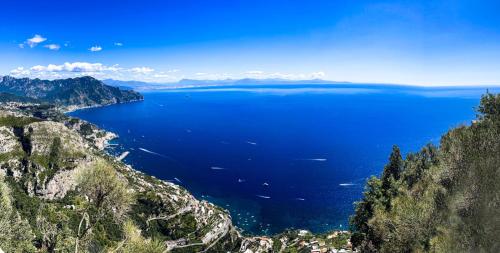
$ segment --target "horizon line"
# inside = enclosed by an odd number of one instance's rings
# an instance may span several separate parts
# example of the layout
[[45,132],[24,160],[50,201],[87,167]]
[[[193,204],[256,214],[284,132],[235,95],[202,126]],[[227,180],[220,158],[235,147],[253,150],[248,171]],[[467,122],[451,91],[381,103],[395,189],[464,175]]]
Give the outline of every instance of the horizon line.
[[[324,83],[311,83],[311,85],[332,84],[342,84],[365,85],[397,86],[409,87],[432,88],[496,88],[500,87],[500,84],[458,84],[444,85],[440,84],[434,85],[402,83],[386,82],[364,82],[342,81],[338,81],[318,78],[310,79],[297,79],[275,78],[237,78],[215,79],[206,79],[184,78],[171,82],[164,82],[144,81],[131,79],[127,80],[123,80],[111,78],[98,78],[91,75],[86,75],[70,77],[53,78],[25,77],[17,77],[9,74],[5,75],[0,75],[0,77],[10,77],[18,79],[24,78],[33,79],[37,79],[47,81],[70,79],[90,77],[103,82],[107,80],[123,82],[137,82],[156,85],[164,85],[180,84],[181,81],[187,80],[195,82],[215,82],[211,84],[206,85],[219,86],[223,86],[223,83],[220,84],[214,83],[219,81],[222,82],[235,82],[243,80],[267,81],[277,81],[273,84],[280,84],[279,81],[288,82],[292,82],[295,84],[300,84],[300,82],[307,82],[311,81],[320,82]],[[245,84],[248,85],[266,85],[264,84]],[[204,85],[202,84],[192,84],[195,85]]]

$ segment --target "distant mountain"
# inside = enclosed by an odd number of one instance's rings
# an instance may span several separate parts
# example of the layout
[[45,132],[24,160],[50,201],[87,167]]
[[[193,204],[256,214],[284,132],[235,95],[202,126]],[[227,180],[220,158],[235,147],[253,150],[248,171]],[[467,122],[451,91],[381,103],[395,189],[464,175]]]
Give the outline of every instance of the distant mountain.
[[134,81],[123,81],[111,79],[106,79],[102,81],[110,86],[119,87],[124,87],[136,90],[156,90],[187,87],[200,86],[222,86],[245,85],[277,85],[284,84],[282,85],[301,84],[328,84],[349,83],[347,82],[339,82],[323,80],[319,79],[303,80],[272,79],[258,79],[247,78],[243,79],[235,79],[211,80],[183,79],[177,82],[163,83],[158,83]]
[[[84,77],[53,80],[46,80],[23,78],[16,78],[9,76],[5,76],[0,79],[0,92],[8,93],[17,97],[25,97],[62,106],[72,106],[81,107],[103,105],[133,101],[142,100],[143,96],[137,92],[129,90],[125,90],[107,85],[100,81],[92,77]],[[7,99],[7,94],[3,96]]]
[[125,81],[110,79],[106,79],[101,81],[104,83],[110,86],[117,87],[121,89],[130,90],[130,89],[139,90],[145,87],[156,86],[164,86],[168,84],[156,83],[152,83],[137,81]]
[[324,80],[320,79],[298,80],[292,80],[275,78],[263,79],[243,78],[245,79],[236,79],[214,80],[203,80],[183,79],[177,83],[190,85],[209,84],[215,84],[238,85],[251,85],[268,84],[272,85],[281,84],[326,84],[347,83],[345,82],[340,82]]

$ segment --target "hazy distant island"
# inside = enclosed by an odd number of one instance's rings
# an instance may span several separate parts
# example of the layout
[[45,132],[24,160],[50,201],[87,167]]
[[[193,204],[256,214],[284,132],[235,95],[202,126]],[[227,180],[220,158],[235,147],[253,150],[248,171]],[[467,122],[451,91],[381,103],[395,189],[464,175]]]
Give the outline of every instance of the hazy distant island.
[[[364,196],[356,205],[349,231],[333,231],[322,234],[314,234],[305,230],[291,230],[270,236],[252,236],[243,234],[232,222],[229,212],[209,202],[196,199],[185,189],[174,183],[161,180],[138,171],[103,150],[107,142],[116,136],[88,122],[62,114],[66,110],[142,100],[142,95],[128,89],[112,87],[90,77],[48,81],[35,79],[4,77],[0,83],[0,220],[0,245],[3,252],[282,252],[497,252],[500,248],[497,238],[500,212],[500,172],[500,95],[485,93],[477,110],[477,119],[470,125],[453,128],[441,138],[440,146],[429,145],[403,158],[398,147],[394,147],[380,177],[372,177],[367,181]],[[115,82],[116,86],[135,87]],[[398,124],[396,120],[386,124]]]
[[293,80],[274,78],[259,79],[247,78],[242,79],[234,79],[214,80],[192,79],[182,79],[176,82],[159,83],[157,82],[130,81],[126,81],[110,79],[101,80],[106,84],[111,86],[142,91],[160,90],[178,88],[208,87],[209,86],[221,86],[226,87],[244,85],[250,85],[252,86],[265,84],[266,85],[282,85],[305,84],[349,84],[349,82],[341,82],[318,79],[302,80]]

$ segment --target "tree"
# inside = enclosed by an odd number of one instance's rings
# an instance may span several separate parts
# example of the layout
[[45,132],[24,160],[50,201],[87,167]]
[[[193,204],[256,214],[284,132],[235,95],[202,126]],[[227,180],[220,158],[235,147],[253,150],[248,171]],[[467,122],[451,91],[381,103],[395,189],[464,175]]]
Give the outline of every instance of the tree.
[[403,161],[399,147],[397,145],[393,145],[392,151],[389,158],[389,162],[384,168],[383,174],[382,177],[382,186],[385,190],[390,188],[390,184],[391,178],[394,180],[399,180],[400,178],[403,167]]
[[82,213],[82,217],[79,224],[77,232],[77,238],[75,248],[76,253],[78,250],[79,239],[83,238],[93,227],[105,218],[108,217],[117,222],[120,222],[127,212],[132,201],[132,194],[128,191],[125,179],[120,178],[115,169],[105,160],[99,159],[90,166],[84,169],[78,177],[78,190],[81,195],[87,197]]
[[374,176],[373,176],[367,181],[363,198],[361,201],[355,203],[355,214],[350,218],[351,230],[353,230],[352,242],[354,247],[363,246],[361,245],[367,246],[368,242],[371,245],[379,243],[377,239],[372,236],[373,234],[369,224],[370,219],[372,219],[375,213],[375,211],[384,201],[384,197],[381,186],[381,180]]
[[151,253],[161,253],[166,251],[166,248],[164,242],[152,239],[148,239],[144,238],[141,234],[141,230],[131,221],[126,221],[123,226],[124,236],[124,241],[120,242],[117,248],[111,252],[124,253],[146,252]]

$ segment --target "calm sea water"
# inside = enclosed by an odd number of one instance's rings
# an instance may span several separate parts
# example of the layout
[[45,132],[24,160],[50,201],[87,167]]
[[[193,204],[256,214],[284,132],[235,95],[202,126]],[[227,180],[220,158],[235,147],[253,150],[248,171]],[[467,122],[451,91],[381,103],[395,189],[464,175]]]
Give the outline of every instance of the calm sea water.
[[360,199],[366,177],[381,172],[393,144],[399,145],[404,153],[416,151],[429,142],[438,143],[440,136],[450,128],[462,124],[468,124],[475,114],[472,108],[478,104],[482,89],[449,90],[445,89],[424,89],[397,87],[343,86],[336,88],[326,85],[270,86],[178,89],[167,92],[145,93],[145,101],[77,111],[70,114],[94,123],[101,127],[119,134],[120,138],[114,142],[118,144],[109,150],[113,153],[132,151],[125,161],[141,171],[183,185],[196,196],[222,206],[230,211],[235,224],[249,233],[276,233],[288,228],[304,228],[319,232],[331,229],[347,228],[348,218],[353,212],[353,202]]

